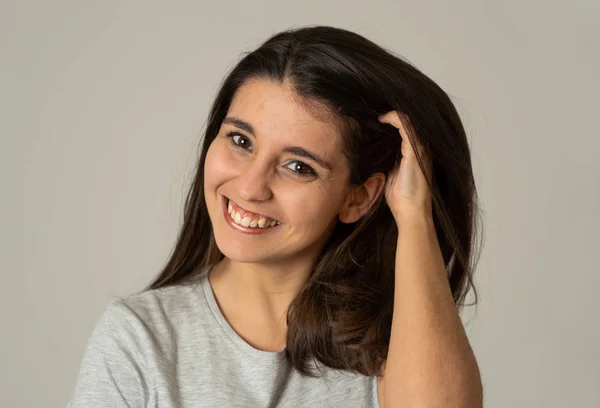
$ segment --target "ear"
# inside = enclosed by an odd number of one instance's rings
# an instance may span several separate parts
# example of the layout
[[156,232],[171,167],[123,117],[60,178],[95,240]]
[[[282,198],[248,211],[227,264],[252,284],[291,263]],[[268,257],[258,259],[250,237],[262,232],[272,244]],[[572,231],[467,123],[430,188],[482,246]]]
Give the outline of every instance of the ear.
[[340,221],[344,223],[353,223],[357,221],[366,214],[382,193],[385,187],[386,177],[384,173],[374,173],[364,184],[357,186],[352,186],[348,192],[345,201],[339,214]]

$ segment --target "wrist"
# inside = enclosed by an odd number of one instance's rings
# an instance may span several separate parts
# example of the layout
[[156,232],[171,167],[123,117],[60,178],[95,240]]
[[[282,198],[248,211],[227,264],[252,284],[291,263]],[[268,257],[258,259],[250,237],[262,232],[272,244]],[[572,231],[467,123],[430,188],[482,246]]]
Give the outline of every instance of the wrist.
[[417,226],[421,225],[434,225],[432,211],[424,208],[419,208],[412,210],[408,211],[404,211],[400,214],[393,214],[396,221],[398,228],[408,225],[413,225]]

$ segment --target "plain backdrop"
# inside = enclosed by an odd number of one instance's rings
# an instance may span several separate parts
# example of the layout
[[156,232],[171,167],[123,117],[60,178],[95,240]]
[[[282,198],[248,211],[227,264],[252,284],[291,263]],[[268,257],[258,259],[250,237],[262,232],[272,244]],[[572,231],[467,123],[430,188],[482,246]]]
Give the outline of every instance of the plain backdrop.
[[435,80],[452,96],[467,127],[483,212],[486,240],[476,276],[481,299],[477,308],[466,308],[463,318],[481,368],[487,407],[600,407],[600,269],[598,265],[600,216],[599,72],[600,4],[597,0],[562,2],[537,0],[387,1],[172,1],[3,1],[0,6],[0,178],[1,182],[0,401],[2,407],[62,407],[68,402],[88,336],[112,296],[129,294],[147,285],[168,258],[181,222],[183,201],[198,152],[197,148],[210,104],[223,77],[242,55],[279,30],[307,25],[325,24],[353,30],[402,55]]

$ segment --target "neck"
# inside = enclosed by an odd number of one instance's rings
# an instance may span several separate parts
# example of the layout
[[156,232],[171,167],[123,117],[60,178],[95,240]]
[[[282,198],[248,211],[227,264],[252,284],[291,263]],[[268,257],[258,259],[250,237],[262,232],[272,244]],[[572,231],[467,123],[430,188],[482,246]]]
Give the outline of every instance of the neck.
[[288,305],[296,295],[306,280],[310,272],[310,266],[297,265],[293,266],[254,264],[239,263],[226,258],[216,265],[211,273],[212,279],[234,296],[242,310],[251,310],[260,307],[272,310],[278,310],[287,309]]
[[289,265],[272,265],[239,263],[225,258],[211,269],[209,277],[215,296],[224,315],[238,333],[257,348],[279,350],[285,346],[287,328],[286,315],[289,305],[305,282],[311,270],[312,263]]

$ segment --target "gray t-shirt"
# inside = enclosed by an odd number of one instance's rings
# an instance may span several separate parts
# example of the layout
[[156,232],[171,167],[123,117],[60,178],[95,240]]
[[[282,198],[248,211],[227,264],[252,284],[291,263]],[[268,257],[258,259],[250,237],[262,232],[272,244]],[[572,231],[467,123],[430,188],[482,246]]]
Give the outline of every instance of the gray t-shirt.
[[319,378],[304,378],[286,361],[284,352],[265,352],[251,346],[233,330],[221,312],[206,274],[197,283],[163,288],[112,301],[95,327],[84,354],[75,387],[68,406],[72,408],[101,407],[175,407],[179,408],[194,407],[228,408],[239,407],[344,407],[379,408],[376,378],[319,366],[324,375]]

